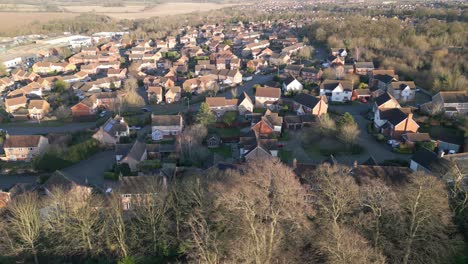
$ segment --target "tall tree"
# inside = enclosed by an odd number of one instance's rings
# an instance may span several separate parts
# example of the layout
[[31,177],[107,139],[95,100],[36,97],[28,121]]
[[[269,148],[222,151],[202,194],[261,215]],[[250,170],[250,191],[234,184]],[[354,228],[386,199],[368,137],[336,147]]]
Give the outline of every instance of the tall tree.
[[206,102],[202,102],[204,103],[201,103],[200,108],[197,114],[196,119],[197,123],[201,124],[206,126],[207,125],[214,123],[216,121],[216,117],[209,107],[209,106]]
[[41,234],[43,230],[43,223],[39,212],[40,204],[37,195],[31,193],[27,193],[16,199],[9,207],[9,211],[11,215],[9,219],[8,231],[13,238],[15,249],[20,252],[24,251],[32,254],[35,263],[39,264],[38,255],[39,247],[41,244]]

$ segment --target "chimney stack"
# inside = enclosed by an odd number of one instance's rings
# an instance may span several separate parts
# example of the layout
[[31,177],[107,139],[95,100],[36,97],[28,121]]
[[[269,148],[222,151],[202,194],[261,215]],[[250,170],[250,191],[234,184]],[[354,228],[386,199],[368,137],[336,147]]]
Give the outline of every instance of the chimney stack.
[[357,168],[358,164],[357,160],[355,160],[353,164],[353,167],[356,168]]
[[438,157],[441,158],[443,158],[445,154],[446,153],[442,150],[441,149],[438,153]]
[[296,169],[297,167],[297,160],[295,157],[293,160],[293,169]]

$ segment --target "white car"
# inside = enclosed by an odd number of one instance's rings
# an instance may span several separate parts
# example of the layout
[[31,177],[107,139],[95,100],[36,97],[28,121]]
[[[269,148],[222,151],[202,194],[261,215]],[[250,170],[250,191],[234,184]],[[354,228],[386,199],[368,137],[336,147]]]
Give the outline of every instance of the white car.
[[100,117],[104,117],[107,113],[108,112],[104,110],[105,111],[103,111],[100,113]]

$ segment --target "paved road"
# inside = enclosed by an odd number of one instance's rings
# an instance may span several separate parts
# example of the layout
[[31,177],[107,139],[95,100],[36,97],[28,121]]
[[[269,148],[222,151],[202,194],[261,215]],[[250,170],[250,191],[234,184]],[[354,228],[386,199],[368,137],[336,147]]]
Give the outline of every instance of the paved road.
[[337,160],[346,164],[351,165],[356,159],[358,162],[362,162],[366,160],[371,156],[378,162],[382,162],[386,160],[397,159],[410,160],[411,155],[400,154],[393,152],[390,146],[379,142],[370,134],[367,131],[367,126],[370,121],[365,118],[360,114],[370,109],[372,105],[369,103],[367,104],[339,105],[330,105],[328,109],[341,113],[348,112],[353,115],[354,118],[359,127],[361,132],[357,139],[357,143],[362,146],[366,148],[367,151],[363,154],[359,155],[347,156],[338,156]]
[[73,123],[67,124],[60,126],[50,126],[52,127],[44,126],[38,126],[38,124],[32,123],[28,126],[23,126],[24,124],[19,125],[15,124],[0,124],[0,129],[7,130],[9,134],[14,135],[30,135],[37,134],[60,133],[65,133],[74,132],[91,128],[93,128],[97,125],[93,122],[89,123]]
[[115,156],[114,151],[105,151],[96,154],[86,160],[80,162],[70,167],[66,168],[62,170],[65,174],[77,182],[82,184],[86,184],[86,182],[91,185],[102,187],[108,182],[103,176],[104,172],[112,168],[112,167],[115,162]]

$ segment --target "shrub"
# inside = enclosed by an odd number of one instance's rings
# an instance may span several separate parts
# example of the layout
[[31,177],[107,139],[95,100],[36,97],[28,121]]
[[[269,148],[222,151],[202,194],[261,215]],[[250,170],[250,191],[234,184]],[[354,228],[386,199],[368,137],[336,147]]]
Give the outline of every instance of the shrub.
[[111,180],[117,180],[119,179],[119,175],[113,172],[109,171],[105,172],[104,173],[104,179]]
[[100,148],[99,143],[97,140],[92,138],[81,143],[71,146],[68,150],[66,154],[66,159],[74,163],[83,160],[96,153],[97,153]]
[[131,170],[128,164],[124,163],[120,163],[122,164],[114,164],[112,171],[116,174],[119,175],[127,176],[131,176],[132,174]]
[[62,169],[71,165],[73,163],[67,160],[63,159],[56,154],[54,153],[46,153],[38,157],[34,158],[32,164],[34,169],[39,171],[52,172]]
[[431,141],[427,141],[429,142],[417,142],[416,145],[417,148],[425,148],[431,151],[434,151],[436,147],[436,143]]

